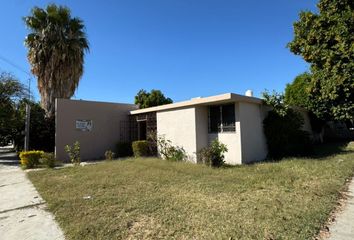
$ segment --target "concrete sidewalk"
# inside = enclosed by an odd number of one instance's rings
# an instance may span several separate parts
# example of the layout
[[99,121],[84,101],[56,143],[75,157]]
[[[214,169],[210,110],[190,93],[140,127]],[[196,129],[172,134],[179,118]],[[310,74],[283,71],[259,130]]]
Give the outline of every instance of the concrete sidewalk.
[[344,207],[338,214],[335,221],[329,227],[329,232],[330,234],[328,238],[330,240],[353,240],[354,238],[354,178],[353,178],[349,186],[347,196],[348,194],[348,198]]
[[51,213],[45,210],[46,206],[45,202],[40,196],[32,184],[27,178],[25,173],[21,170],[19,166],[14,163],[10,164],[6,159],[13,159],[14,156],[8,153],[0,153],[1,156],[0,167],[0,236],[1,240],[19,240],[23,239],[30,240],[60,240],[64,239],[64,235],[58,225],[55,221]]

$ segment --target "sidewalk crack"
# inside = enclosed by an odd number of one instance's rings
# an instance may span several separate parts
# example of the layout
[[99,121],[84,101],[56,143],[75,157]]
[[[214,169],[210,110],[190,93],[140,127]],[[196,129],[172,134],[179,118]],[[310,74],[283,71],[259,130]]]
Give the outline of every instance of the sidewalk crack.
[[20,182],[12,183],[0,185],[0,187],[2,187],[14,185],[19,184],[25,182],[24,181]]
[[38,206],[43,205],[46,203],[44,202],[40,202],[38,203],[32,204],[16,208],[9,209],[1,211],[0,210],[0,214],[1,214],[17,210],[25,209],[34,207]]

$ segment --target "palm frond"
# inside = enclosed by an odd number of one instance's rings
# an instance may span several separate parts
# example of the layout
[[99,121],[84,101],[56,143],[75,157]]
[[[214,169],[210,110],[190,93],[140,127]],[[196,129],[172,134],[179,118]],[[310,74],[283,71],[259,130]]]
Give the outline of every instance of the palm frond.
[[28,59],[31,65],[31,70],[33,74],[37,76],[38,86],[41,97],[41,102],[42,106],[47,112],[50,117],[54,112],[54,104],[55,98],[70,98],[74,93],[78,85],[83,72],[84,60],[85,53],[89,50],[89,44],[85,32],[84,22],[78,18],[72,18],[70,11],[67,7],[50,4],[44,10],[40,8],[36,7],[32,9],[32,15],[25,17],[24,20],[30,31],[25,40],[25,44],[28,49]]

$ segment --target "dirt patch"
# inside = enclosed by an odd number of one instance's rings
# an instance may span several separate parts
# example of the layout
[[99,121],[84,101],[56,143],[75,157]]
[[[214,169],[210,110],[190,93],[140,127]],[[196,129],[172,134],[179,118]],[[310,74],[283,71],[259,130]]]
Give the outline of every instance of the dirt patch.
[[145,216],[145,215],[140,217],[134,221],[130,222],[128,222],[127,226],[129,230],[128,236],[126,239],[130,240],[137,239],[149,239],[158,234],[157,230],[161,228],[161,225],[157,223],[155,219],[153,217]]

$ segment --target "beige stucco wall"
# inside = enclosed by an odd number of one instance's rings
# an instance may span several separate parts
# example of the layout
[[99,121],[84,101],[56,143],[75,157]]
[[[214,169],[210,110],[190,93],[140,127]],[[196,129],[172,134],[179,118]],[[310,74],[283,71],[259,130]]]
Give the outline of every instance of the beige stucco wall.
[[242,164],[240,141],[239,138],[240,134],[236,132],[234,133],[213,133],[209,134],[209,139],[210,143],[217,138],[219,142],[220,142],[226,145],[226,146],[228,150],[224,155],[224,160],[226,164],[235,165]]
[[199,106],[180,109],[176,109],[167,111],[157,112],[157,134],[164,137],[172,142],[172,144],[181,147],[183,147],[187,154],[190,161],[195,162],[197,161],[196,153],[201,149],[209,145],[211,141],[217,138],[221,142],[227,146],[228,151],[225,155],[225,163],[234,165],[242,163],[241,158],[240,127],[240,123],[238,115],[238,104],[235,104],[236,126],[236,133],[222,133],[208,134],[208,106]]
[[241,127],[240,122],[239,107],[239,103],[235,102],[235,132],[215,133],[210,133],[208,137],[209,139],[209,143],[211,143],[214,139],[218,139],[221,143],[225,144],[228,150],[225,154],[225,160],[224,158],[225,163],[233,165],[242,164],[242,159],[241,138]]
[[208,107],[206,106],[198,106],[195,108],[196,124],[196,150],[197,152],[203,148],[208,146],[209,142],[208,135]]
[[196,162],[197,141],[196,140],[196,107],[188,107],[188,108],[168,110],[166,111],[157,112],[157,135],[162,136],[171,141],[174,146],[183,147],[187,154],[190,161]]
[[208,133],[208,110],[207,106],[200,106],[157,112],[157,134],[164,137],[172,142],[172,144],[184,148],[189,158],[192,162],[196,162],[196,154],[200,149],[209,145],[215,138],[227,146],[228,151],[225,155],[225,163],[233,165],[263,160],[267,154],[265,138],[263,132],[263,127],[262,123],[263,119],[261,105],[252,103],[241,103],[235,102],[235,121],[236,131],[231,133],[230,132],[220,133]]
[[242,155],[242,163],[247,163],[264,160],[267,155],[267,150],[266,139],[263,130],[263,112],[262,105],[250,103],[240,102],[239,105],[239,112],[241,128]]
[[[73,144],[76,140],[80,142],[81,148],[81,156],[82,160],[90,160],[102,158],[106,150],[110,149],[114,151],[116,143],[121,140],[122,128],[121,123],[128,121],[129,111],[137,109],[136,105],[129,104],[109,103],[88,101],[61,99],[57,99],[56,104],[56,147],[55,151],[57,159],[64,161],[70,161],[63,147],[68,144]],[[93,126],[92,131],[81,131],[76,129],[76,120],[93,120]]]

